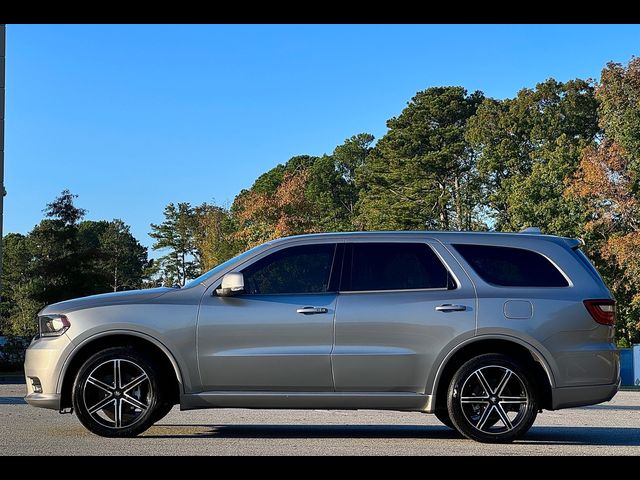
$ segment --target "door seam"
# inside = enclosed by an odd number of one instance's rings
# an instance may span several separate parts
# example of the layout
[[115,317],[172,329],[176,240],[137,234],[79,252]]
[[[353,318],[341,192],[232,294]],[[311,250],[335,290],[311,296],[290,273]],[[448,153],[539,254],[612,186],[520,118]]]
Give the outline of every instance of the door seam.
[[334,370],[333,354],[335,349],[336,341],[336,321],[338,305],[340,294],[336,292],[336,297],[334,307],[334,312],[332,322],[332,344],[329,356],[331,372],[332,382],[332,386],[333,392],[336,392],[336,386]]

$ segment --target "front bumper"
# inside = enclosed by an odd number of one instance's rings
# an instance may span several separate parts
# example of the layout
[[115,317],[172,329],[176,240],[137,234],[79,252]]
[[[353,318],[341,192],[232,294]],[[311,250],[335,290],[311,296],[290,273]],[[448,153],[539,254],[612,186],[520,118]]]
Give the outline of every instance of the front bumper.
[[58,410],[60,410],[61,402],[61,394],[46,394],[30,393],[25,396],[25,401],[30,405],[37,407]]
[[[24,366],[27,388],[26,402],[34,406],[59,410],[61,401],[61,394],[58,383],[61,370],[63,364],[73,346],[66,334],[56,337],[44,337],[34,340],[26,351]],[[32,379],[37,379],[42,390],[36,392],[32,384]]]
[[555,388],[552,391],[552,410],[567,408],[584,406],[597,404],[611,400],[617,392],[620,386],[620,380],[616,383],[612,384],[588,386],[567,387]]

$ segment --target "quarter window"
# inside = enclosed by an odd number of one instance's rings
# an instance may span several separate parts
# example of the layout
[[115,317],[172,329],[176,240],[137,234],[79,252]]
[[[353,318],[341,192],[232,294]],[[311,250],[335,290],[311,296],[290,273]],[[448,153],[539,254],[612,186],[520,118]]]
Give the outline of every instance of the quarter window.
[[344,279],[340,290],[347,291],[403,290],[412,289],[443,288],[453,288],[454,284],[446,268],[430,247],[423,243],[353,243],[351,247],[351,255],[346,256]]
[[297,294],[326,292],[328,288],[334,254],[336,248],[335,244],[318,244],[291,247],[280,250],[246,267],[243,271],[246,294]]
[[480,277],[488,283],[500,286],[525,287],[565,287],[569,285],[566,279],[558,269],[544,256],[534,251],[518,248],[497,246],[454,244],[453,246]]

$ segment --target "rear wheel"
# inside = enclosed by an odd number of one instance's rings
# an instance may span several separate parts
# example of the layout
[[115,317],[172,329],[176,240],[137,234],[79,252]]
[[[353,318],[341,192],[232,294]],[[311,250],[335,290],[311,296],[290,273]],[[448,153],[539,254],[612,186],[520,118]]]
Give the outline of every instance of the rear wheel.
[[73,405],[80,421],[90,431],[98,435],[108,437],[130,437],[138,435],[147,429],[156,421],[156,417],[162,404],[161,390],[158,380],[158,371],[151,359],[141,353],[125,347],[114,347],[102,351],[89,358],[80,369],[75,380],[73,390]]
[[535,390],[524,368],[516,361],[502,354],[488,354],[479,356],[466,362],[455,374],[449,387],[447,405],[449,416],[455,428],[468,438],[485,443],[500,443],[509,442],[525,434],[534,422],[537,415],[537,398]]

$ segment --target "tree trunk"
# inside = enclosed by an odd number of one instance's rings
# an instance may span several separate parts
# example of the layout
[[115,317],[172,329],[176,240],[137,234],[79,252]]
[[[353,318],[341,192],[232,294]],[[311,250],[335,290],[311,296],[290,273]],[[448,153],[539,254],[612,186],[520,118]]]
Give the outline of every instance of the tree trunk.
[[446,202],[444,202],[445,190],[445,186],[443,183],[439,183],[439,187],[441,192],[439,201],[440,217],[440,228],[443,230],[449,230],[449,217]]
[[180,281],[180,286],[184,286],[186,282],[186,257],[184,252],[182,252],[182,277]]
[[464,217],[462,205],[462,197],[460,183],[460,179],[458,175],[455,175],[454,180],[454,190],[453,195],[456,208],[457,224],[457,228],[459,231],[464,230]]

